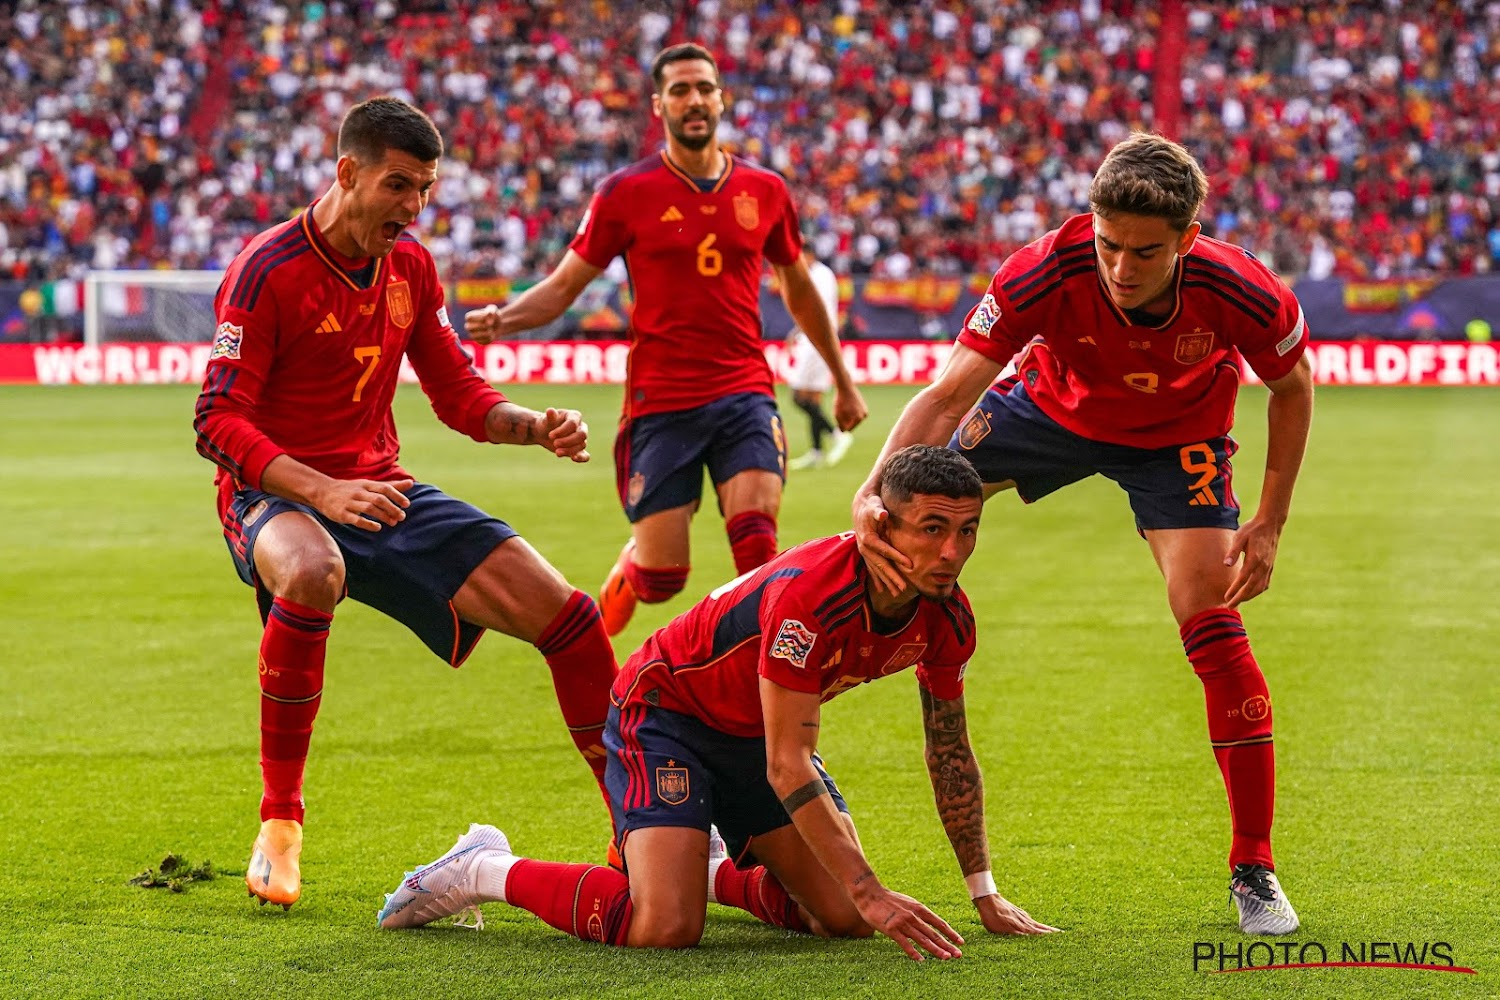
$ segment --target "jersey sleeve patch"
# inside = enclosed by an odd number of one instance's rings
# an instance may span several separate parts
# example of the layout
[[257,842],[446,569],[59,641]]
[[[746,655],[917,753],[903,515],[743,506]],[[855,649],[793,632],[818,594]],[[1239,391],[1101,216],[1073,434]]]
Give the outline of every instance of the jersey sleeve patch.
[[437,322],[441,328],[447,328],[451,326],[448,313],[445,306],[440,306],[436,312]]
[[773,642],[770,657],[784,659],[799,668],[806,668],[808,659],[817,638],[817,633],[812,632],[796,619],[784,619]]
[[1283,357],[1296,347],[1301,340],[1306,328],[1305,316],[1299,303],[1297,320],[1291,332],[1274,347],[1276,354]]
[[221,358],[236,360],[241,358],[241,347],[243,336],[243,327],[226,321],[218,326],[213,343],[210,356],[210,360]]
[[975,308],[967,324],[967,329],[979,336],[988,338],[993,325],[1001,317],[1001,308],[992,293],[986,293]]

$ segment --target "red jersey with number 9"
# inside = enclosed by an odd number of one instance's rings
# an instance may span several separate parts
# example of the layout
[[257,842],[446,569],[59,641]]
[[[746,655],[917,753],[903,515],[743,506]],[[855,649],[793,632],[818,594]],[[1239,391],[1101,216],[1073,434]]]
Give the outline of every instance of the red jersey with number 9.
[[353,261],[335,251],[314,224],[312,205],[298,217],[261,233],[230,263],[215,299],[217,326],[195,419],[198,451],[219,466],[220,504],[240,485],[261,488],[261,475],[269,462],[283,453],[335,479],[397,480],[408,476],[399,465],[399,444],[391,408],[403,357],[408,357],[440,420],[454,429],[484,442],[486,413],[505,398],[478,375],[449,322],[432,255],[413,237],[403,234],[387,257]]
[[981,300],[969,313],[957,341],[1002,365],[1016,357],[1017,372],[1040,409],[1065,428],[1092,440],[1143,448],[1159,448],[1206,440],[1225,434],[1232,427],[1241,356],[1264,381],[1288,375],[1303,353],[1309,336],[1302,311],[1290,288],[1243,248],[1202,236],[1178,262],[1175,277],[1176,308],[1165,317],[1140,317],[1119,310],[1098,278],[1092,214],[1076,216],[1006,259]]
[[783,266],[793,263],[802,249],[798,218],[782,177],[742,158],[725,153],[727,168],[717,180],[701,184],[673,164],[664,151],[610,175],[598,188],[570,246],[583,260],[602,270],[616,255],[624,258],[635,304],[630,326],[632,343],[623,408],[626,418],[693,408],[732,394],[750,392],[773,395],[772,376],[762,350],[762,328],[759,304],[764,260]]

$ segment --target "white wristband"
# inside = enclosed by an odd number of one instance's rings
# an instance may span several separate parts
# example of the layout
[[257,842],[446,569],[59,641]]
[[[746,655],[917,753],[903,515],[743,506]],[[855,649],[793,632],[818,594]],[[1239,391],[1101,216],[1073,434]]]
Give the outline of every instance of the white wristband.
[[985,896],[999,894],[991,872],[987,870],[982,872],[972,874],[965,877],[965,881],[967,885],[972,899],[978,899]]

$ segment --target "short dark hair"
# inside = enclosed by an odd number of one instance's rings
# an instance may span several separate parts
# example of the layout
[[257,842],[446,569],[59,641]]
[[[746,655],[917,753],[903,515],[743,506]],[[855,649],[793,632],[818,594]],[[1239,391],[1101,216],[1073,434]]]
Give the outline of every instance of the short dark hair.
[[425,163],[438,160],[444,152],[443,140],[435,125],[427,115],[403,100],[390,96],[380,96],[358,104],[346,114],[340,127],[338,139],[338,154],[351,156],[363,163],[377,163],[383,160],[387,150],[393,148]]
[[1184,232],[1196,218],[1206,198],[1207,182],[1204,172],[1186,148],[1159,135],[1137,131],[1115,146],[1105,158],[1091,184],[1089,195],[1092,211],[1107,220],[1117,213],[1163,218],[1175,231]]
[[662,50],[652,61],[651,74],[655,89],[659,92],[663,84],[665,67],[672,62],[694,60],[702,60],[708,62],[713,68],[717,82],[720,73],[715,58],[708,49],[695,43],[681,43]]
[[944,496],[954,499],[983,499],[983,484],[976,470],[963,456],[947,448],[929,445],[912,445],[901,449],[887,458],[881,468],[880,493],[884,501],[904,504],[919,494]]

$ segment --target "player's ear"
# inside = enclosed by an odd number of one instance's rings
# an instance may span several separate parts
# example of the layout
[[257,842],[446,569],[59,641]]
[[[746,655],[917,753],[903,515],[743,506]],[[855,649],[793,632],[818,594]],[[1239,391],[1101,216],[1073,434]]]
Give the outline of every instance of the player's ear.
[[358,161],[351,155],[347,154],[340,156],[336,164],[336,176],[340,187],[346,190],[350,190],[354,188],[357,179]]
[[1190,252],[1201,230],[1201,224],[1195,220],[1187,228],[1183,234],[1177,251],[1179,255],[1185,255]]
[[662,98],[660,92],[653,92],[651,100],[652,110],[653,117],[660,119],[662,116],[661,108],[662,104]]

